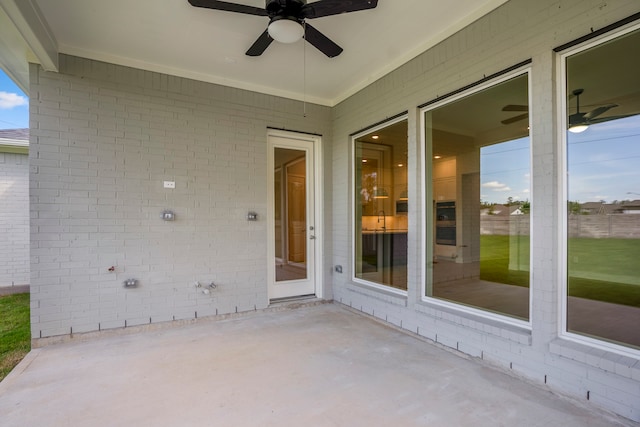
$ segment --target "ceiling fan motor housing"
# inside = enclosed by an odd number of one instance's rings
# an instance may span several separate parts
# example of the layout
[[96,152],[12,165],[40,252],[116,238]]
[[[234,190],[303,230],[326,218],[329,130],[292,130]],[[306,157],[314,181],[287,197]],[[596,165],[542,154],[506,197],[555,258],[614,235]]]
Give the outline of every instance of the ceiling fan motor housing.
[[291,17],[288,19],[295,19],[300,21],[301,12],[306,3],[306,0],[266,0],[265,8],[270,18],[279,17]]

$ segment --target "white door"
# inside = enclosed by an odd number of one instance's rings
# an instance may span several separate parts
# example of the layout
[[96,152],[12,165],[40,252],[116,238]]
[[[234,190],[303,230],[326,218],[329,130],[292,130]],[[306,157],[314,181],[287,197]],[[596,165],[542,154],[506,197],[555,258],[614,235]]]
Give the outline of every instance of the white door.
[[317,288],[318,276],[316,269],[319,242],[316,225],[317,209],[319,204],[315,197],[320,193],[316,188],[316,152],[319,142],[319,137],[273,130],[268,133],[269,207],[268,225],[269,229],[268,255],[269,263],[269,300],[312,295],[320,296]]

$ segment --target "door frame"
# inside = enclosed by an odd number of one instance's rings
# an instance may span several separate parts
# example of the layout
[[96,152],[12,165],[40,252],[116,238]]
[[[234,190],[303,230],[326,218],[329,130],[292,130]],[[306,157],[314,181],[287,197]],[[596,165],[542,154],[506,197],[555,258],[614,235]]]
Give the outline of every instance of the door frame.
[[267,260],[267,292],[268,304],[272,298],[272,290],[275,283],[275,202],[274,179],[275,161],[274,154],[275,148],[285,148],[303,150],[307,149],[300,146],[299,142],[311,143],[313,162],[309,164],[307,174],[313,176],[312,188],[307,187],[313,194],[314,238],[313,274],[310,278],[314,284],[315,296],[322,299],[324,294],[323,279],[323,235],[324,231],[323,226],[324,222],[323,211],[323,178],[321,137],[316,135],[273,129],[268,129],[267,134]]

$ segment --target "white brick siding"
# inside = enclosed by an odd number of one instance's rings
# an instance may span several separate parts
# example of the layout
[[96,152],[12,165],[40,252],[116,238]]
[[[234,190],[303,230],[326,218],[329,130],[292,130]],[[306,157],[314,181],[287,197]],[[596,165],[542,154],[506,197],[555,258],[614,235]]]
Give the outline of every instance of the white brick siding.
[[29,284],[29,167],[27,154],[0,152],[0,286],[8,286]]
[[[31,66],[31,237],[32,336],[36,338],[259,309],[268,306],[266,280],[267,126],[323,134],[323,144],[330,144],[330,108],[308,105],[305,118],[301,102],[62,55],[60,73],[48,73],[35,66]],[[195,281],[218,284],[218,288],[207,296],[193,285]],[[171,223],[159,218],[164,209],[174,210],[177,219]],[[125,289],[122,282],[129,277],[139,280],[139,288]],[[256,211],[262,221],[247,222],[247,211]],[[175,190],[162,188],[165,180],[176,181]]]

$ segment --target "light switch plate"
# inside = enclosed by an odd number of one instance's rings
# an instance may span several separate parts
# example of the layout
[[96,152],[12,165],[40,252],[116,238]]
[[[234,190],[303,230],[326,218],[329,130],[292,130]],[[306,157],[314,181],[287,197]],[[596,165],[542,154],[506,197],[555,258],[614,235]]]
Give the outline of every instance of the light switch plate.
[[175,181],[164,181],[164,188],[173,189],[175,189]]

